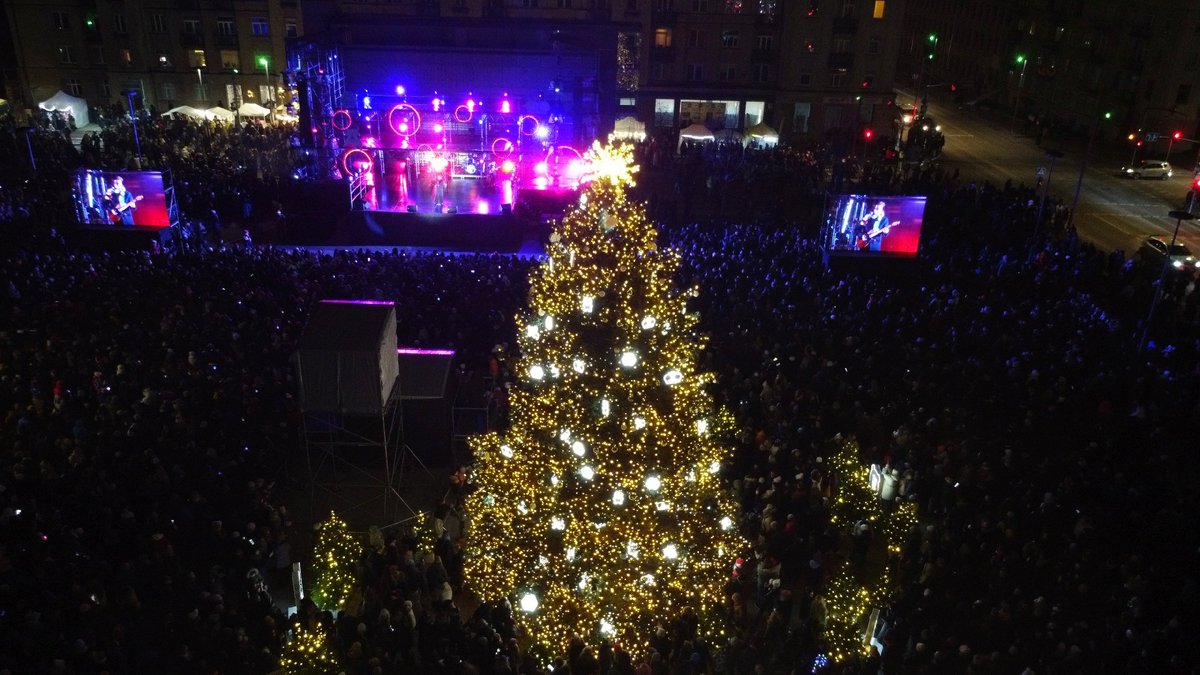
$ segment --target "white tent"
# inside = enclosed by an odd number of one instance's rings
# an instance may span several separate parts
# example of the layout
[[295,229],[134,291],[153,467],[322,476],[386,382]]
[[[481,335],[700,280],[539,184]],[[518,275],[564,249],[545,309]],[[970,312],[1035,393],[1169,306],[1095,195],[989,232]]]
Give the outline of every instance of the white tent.
[[680,132],[679,140],[677,146],[677,151],[681,148],[684,140],[703,141],[711,141],[715,138],[713,134],[706,126],[697,123],[687,127]]
[[264,107],[252,102],[248,102],[242,104],[238,109],[237,113],[244,117],[266,117],[271,113],[270,109]]
[[90,120],[87,103],[84,99],[72,96],[60,90],[48,99],[39,103],[39,107],[44,110],[51,111],[69,112],[73,116],[76,128],[89,125]]
[[613,133],[614,139],[641,141],[646,138],[645,124],[631,116],[627,116],[620,119],[616,120]]
[[234,112],[219,106],[217,106],[204,111],[209,118],[227,122],[233,122],[235,118]]
[[162,116],[168,116],[177,114],[199,119],[207,119],[211,117],[206,111],[189,106],[183,105],[185,106],[179,106],[162,113]]
[[753,141],[767,145],[774,145],[778,143],[779,137],[778,131],[766,124],[761,122],[752,126],[746,130],[746,137]]

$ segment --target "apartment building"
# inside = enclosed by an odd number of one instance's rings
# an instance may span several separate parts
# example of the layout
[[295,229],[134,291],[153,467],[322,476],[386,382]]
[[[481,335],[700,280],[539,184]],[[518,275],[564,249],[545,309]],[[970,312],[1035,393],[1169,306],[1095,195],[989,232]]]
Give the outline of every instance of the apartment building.
[[60,89],[94,105],[122,100],[124,91],[140,91],[146,104],[165,110],[179,105],[236,107],[244,102],[271,103],[283,97],[286,40],[303,35],[303,18],[299,0],[12,0],[6,0],[4,13],[15,62],[5,69],[5,94],[18,110],[31,109]]

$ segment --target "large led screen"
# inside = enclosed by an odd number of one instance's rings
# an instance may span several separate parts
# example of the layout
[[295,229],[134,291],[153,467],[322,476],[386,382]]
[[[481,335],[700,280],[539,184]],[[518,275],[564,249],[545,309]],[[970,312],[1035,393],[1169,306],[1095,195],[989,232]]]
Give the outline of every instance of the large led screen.
[[825,243],[830,253],[905,257],[913,257],[917,255],[926,203],[926,196],[895,196],[841,195],[838,199],[826,222]]
[[78,218],[81,223],[89,225],[105,225],[115,227],[135,227],[164,228],[171,225],[163,177],[159,172],[79,170],[76,174],[73,189]]

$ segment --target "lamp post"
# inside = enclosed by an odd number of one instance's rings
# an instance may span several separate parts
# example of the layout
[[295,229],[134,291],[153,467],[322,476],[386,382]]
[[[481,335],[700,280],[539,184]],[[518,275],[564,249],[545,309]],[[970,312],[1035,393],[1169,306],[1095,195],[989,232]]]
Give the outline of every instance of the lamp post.
[[1145,321],[1138,349],[1139,353],[1144,351],[1147,341],[1149,329],[1162,293],[1162,288],[1166,278],[1167,270],[1172,267],[1170,254],[1176,243],[1181,224],[1185,220],[1190,221],[1196,218],[1191,212],[1179,210],[1169,211],[1169,216],[1176,219],[1176,225],[1162,265],[1154,296]]
[[137,126],[136,116],[133,104],[133,97],[136,92],[133,90],[127,90],[125,93],[128,103],[130,111],[133,133],[135,141],[135,147],[137,154],[135,162],[138,170],[141,171],[142,167],[141,160],[140,141]]
[[1056,160],[1064,155],[1062,151],[1053,149],[1045,151],[1045,156],[1050,162],[1046,180],[1043,187],[1036,218],[1034,236],[1035,242],[1041,226],[1042,219],[1047,193],[1048,193]]
[[1015,126],[1023,82],[1027,61],[1025,55],[1021,54],[1016,56],[1016,63],[1021,64],[1021,69],[1016,94],[1014,98],[1012,119],[1010,127],[1010,133],[1015,134]]
[[[1081,187],[1084,177],[1087,163],[1099,126],[1099,119],[1095,119],[1093,122],[1087,145],[1082,160],[1070,212],[1071,221],[1073,222],[1076,208],[1080,197]],[[1102,120],[1111,120],[1112,116],[1112,112],[1106,111],[1102,116]]]
[[[263,67],[265,84],[266,84],[265,91],[270,95],[272,95],[272,99],[270,103],[270,114],[272,120],[273,118],[274,109],[273,94],[270,81],[269,66],[269,56],[263,55],[258,56],[258,64]],[[268,100],[264,97],[262,103],[267,106]]]

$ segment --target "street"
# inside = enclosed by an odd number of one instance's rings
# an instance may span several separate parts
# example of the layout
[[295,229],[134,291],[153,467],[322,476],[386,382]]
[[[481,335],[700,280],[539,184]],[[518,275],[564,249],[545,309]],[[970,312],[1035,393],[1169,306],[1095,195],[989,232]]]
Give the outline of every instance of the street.
[[[1080,236],[1104,250],[1122,249],[1130,256],[1147,235],[1159,235],[1169,242],[1176,223],[1167,213],[1181,207],[1192,182],[1197,153],[1190,143],[1176,143],[1169,159],[1176,173],[1168,180],[1133,180],[1116,175],[1119,169],[1131,161],[1132,144],[1096,138],[1083,176],[1075,222]],[[941,164],[948,170],[959,169],[963,181],[987,181],[999,185],[1010,179],[1016,184],[1034,185],[1038,167],[1051,168],[1045,151],[1050,148],[1060,149],[1065,154],[1055,161],[1050,179],[1050,192],[1069,206],[1073,200],[1088,139],[1052,139],[1039,148],[1031,137],[1010,134],[1010,118],[1004,113],[959,109],[948,101],[930,101],[929,113],[941,126],[946,138]],[[1182,224],[1179,237],[1193,252],[1200,251],[1200,220]],[[1138,150],[1138,159],[1165,160],[1168,143],[1164,140]],[[898,96],[897,106],[912,106],[911,96]]]

